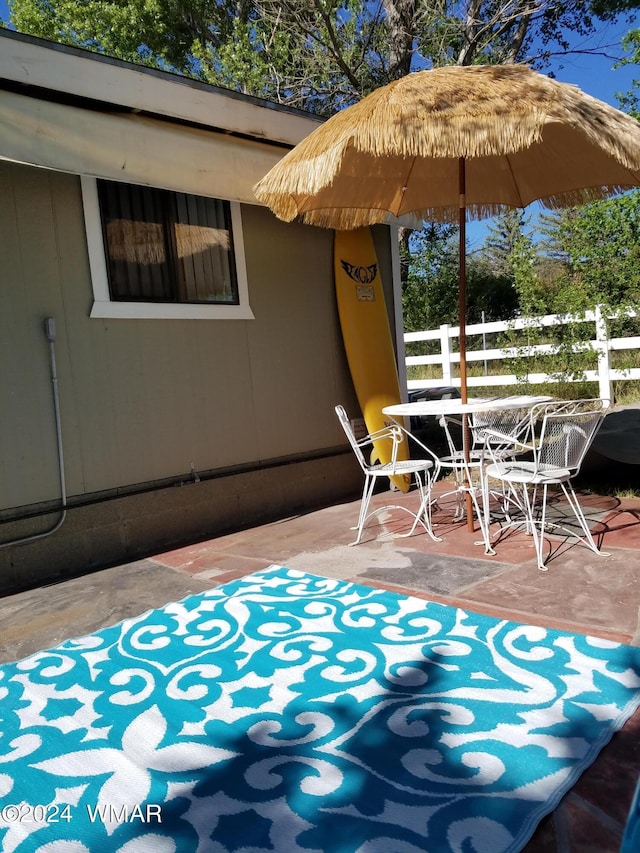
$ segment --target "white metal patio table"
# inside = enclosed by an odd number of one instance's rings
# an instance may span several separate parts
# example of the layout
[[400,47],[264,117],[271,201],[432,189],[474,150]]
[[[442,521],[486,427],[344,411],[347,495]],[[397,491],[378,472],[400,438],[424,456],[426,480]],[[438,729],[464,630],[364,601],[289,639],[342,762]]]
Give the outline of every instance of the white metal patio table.
[[383,408],[383,413],[389,415],[395,419],[402,417],[418,417],[431,416],[438,417],[448,415],[468,415],[476,412],[503,411],[512,409],[529,408],[539,403],[550,402],[554,399],[550,396],[518,395],[503,397],[470,399],[465,403],[459,398],[425,401],[425,400],[408,403],[395,404]]
[[[406,417],[421,417],[430,416],[438,418],[459,416],[464,419],[469,415],[486,412],[505,412],[511,410],[529,410],[533,405],[553,401],[552,397],[544,395],[512,395],[507,397],[477,398],[464,402],[459,398],[396,404],[385,407],[381,411],[397,421]],[[460,461],[465,471],[466,476],[463,482],[458,484],[456,491],[466,492],[468,529],[472,532],[474,528],[473,515],[474,508],[482,535],[482,542],[477,544],[484,544],[486,554],[491,555],[495,554],[490,542],[487,514],[479,505],[477,495],[478,490],[472,483],[469,468],[470,463],[468,450],[463,450]],[[418,511],[418,517],[428,508],[421,506]],[[467,435],[466,424],[463,428],[463,437]],[[462,441],[468,448],[468,437]],[[476,463],[479,468],[482,463]]]

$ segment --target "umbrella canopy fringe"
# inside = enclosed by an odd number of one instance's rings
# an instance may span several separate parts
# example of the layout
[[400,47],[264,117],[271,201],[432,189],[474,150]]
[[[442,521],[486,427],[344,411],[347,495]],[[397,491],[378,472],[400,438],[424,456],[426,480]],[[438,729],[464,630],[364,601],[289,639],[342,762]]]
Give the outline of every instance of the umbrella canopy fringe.
[[577,189],[557,194],[539,199],[540,203],[545,207],[551,210],[556,210],[579,206],[614,196],[633,187],[629,185],[611,185],[605,186]]
[[[300,214],[297,218],[306,224],[339,230],[352,230],[369,225],[381,223],[393,223],[394,218],[390,211],[367,208],[316,209]],[[553,210],[574,207],[613,196],[629,187],[611,186],[571,190],[538,200],[547,209]],[[457,224],[459,220],[459,208],[455,206],[426,208],[413,212],[413,216],[417,221]],[[502,203],[469,204],[466,209],[466,220],[479,221],[496,216],[513,207]],[[279,197],[278,204],[268,202],[269,207],[281,220],[290,221],[296,218],[296,207],[293,203],[285,210]],[[412,227],[418,227],[416,222]]]
[[[352,230],[368,225],[381,223],[400,224],[389,210],[373,210],[369,208],[345,208],[338,211],[335,207],[325,210],[317,209],[301,214],[299,218],[306,224],[341,230]],[[412,227],[417,227],[417,221],[422,220],[428,222],[457,223],[459,216],[459,207],[435,207],[422,209],[412,214],[412,218],[416,220]],[[467,218],[479,220],[496,215],[505,209],[505,205],[471,205],[467,210]]]
[[255,185],[254,192],[257,198],[264,203],[270,205],[268,199],[287,194],[298,196],[311,195],[326,187],[330,186],[340,168],[344,155],[344,144],[331,146],[322,153],[301,152],[300,148],[312,137],[308,137],[291,151],[264,177]]
[[[430,221],[457,222],[458,216],[456,188],[447,197],[441,192],[442,209],[403,210],[404,183],[410,183],[414,160],[441,161],[443,174],[449,168],[445,161],[461,158],[472,160],[505,156],[549,142],[550,156],[554,157],[554,144],[561,140],[560,152],[566,157],[579,159],[582,151],[586,162],[597,152],[600,157],[596,174],[604,176],[603,187],[566,190],[542,197],[541,202],[549,208],[578,205],[640,184],[640,124],[632,117],[582,92],[578,87],[555,81],[522,65],[447,67],[413,73],[378,89],[359,102],[339,112],[305,138],[264,176],[254,189],[257,199],[270,207],[277,216],[289,222],[298,215],[306,222],[344,230],[383,221],[391,214],[415,213]],[[466,199],[470,218],[484,218],[506,208],[496,201],[478,204]],[[370,210],[360,209],[362,181],[370,181],[374,191],[369,194]],[[391,175],[396,187],[390,191],[382,190],[384,179]],[[581,168],[578,179],[581,183],[589,170]],[[527,182],[536,185],[536,174],[529,176]],[[558,183],[570,183],[562,173]],[[609,157],[617,168],[610,168]],[[496,191],[498,197],[511,198]]]
[[313,210],[306,214],[301,215],[300,219],[306,224],[346,231],[370,225],[386,222],[389,216],[386,210],[374,211],[367,209],[358,209],[346,208],[340,211],[332,209],[326,211],[320,210]]

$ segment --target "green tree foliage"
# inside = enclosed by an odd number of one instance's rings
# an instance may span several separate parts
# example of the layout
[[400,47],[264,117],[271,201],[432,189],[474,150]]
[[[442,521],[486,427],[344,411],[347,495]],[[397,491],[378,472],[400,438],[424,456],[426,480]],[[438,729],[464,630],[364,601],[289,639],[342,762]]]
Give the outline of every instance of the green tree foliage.
[[513,278],[513,268],[514,254],[524,229],[528,224],[530,218],[526,216],[523,210],[517,209],[509,209],[500,215],[495,217],[489,225],[482,252],[487,263],[493,272]]
[[550,214],[542,219],[542,230],[545,239],[542,245],[548,256],[562,263],[563,273],[557,277],[555,290],[549,292],[549,306],[556,310],[579,310],[593,307],[598,303],[614,308],[626,305],[637,305],[640,297],[640,191],[635,190],[614,198]]
[[631,11],[640,8],[640,0],[590,0],[588,5],[593,13],[604,20],[613,18],[622,13]]
[[583,206],[542,214],[539,220],[540,239],[534,244],[530,237],[522,236],[516,243],[512,257],[515,287],[518,293],[520,313],[529,316],[556,313],[576,313],[593,309],[598,303],[612,310],[625,307],[637,308],[640,304],[640,190],[633,190],[615,198],[597,201]]
[[598,16],[615,14],[630,3],[618,0],[585,3],[581,0],[380,0],[364,3],[360,0],[81,0],[9,0],[11,21],[18,30],[53,40],[78,45],[127,60],[176,71],[209,82],[328,114],[362,97],[374,88],[418,68],[447,64],[500,63],[527,60],[540,66],[550,52],[568,50],[568,37],[571,32],[586,36],[597,29]]
[[[571,314],[580,315],[600,304],[607,311],[640,307],[640,191],[632,191],[616,198],[594,202],[579,208],[572,208],[542,215],[539,223],[541,238],[536,245],[524,235],[516,244],[513,256],[514,282],[519,301],[519,313],[525,317],[536,317],[548,314]],[[526,345],[544,343],[553,345],[553,357],[538,358],[536,364],[516,358],[509,363],[509,368],[518,374],[531,370],[557,372],[579,377],[587,367],[594,368],[594,355],[582,346],[592,335],[592,325],[579,323],[541,329],[533,326],[525,332]],[[624,316],[612,322],[616,335],[635,334],[635,323]],[[502,345],[523,345],[523,334],[506,333]]]
[[[640,29],[635,29],[629,31],[623,40],[623,47],[627,52],[626,57],[621,61],[620,65],[636,65],[640,64]],[[618,96],[622,109],[628,112],[640,121],[640,99],[638,93],[640,86],[640,79],[634,79],[632,85],[632,89],[624,93],[620,93]]]
[[[387,5],[402,5],[406,0],[394,0],[390,3],[363,3],[359,0],[255,0],[255,13],[262,29],[271,34],[258,48],[269,47],[270,39],[284,38],[291,49],[286,57],[280,56],[276,97],[279,101],[327,115],[354,102],[378,86],[401,74],[400,65],[392,69],[395,41],[390,29],[390,19],[386,13]],[[404,26],[404,15],[398,19],[398,26]]]
[[433,328],[445,322],[452,322],[457,310],[456,296],[457,292],[458,261],[455,252],[455,236],[458,230],[452,226],[433,223],[423,230],[412,233],[407,245],[401,248],[401,259],[405,261],[408,272],[403,288],[403,307],[405,330],[416,331]]
[[258,96],[271,97],[277,93],[278,76],[292,55],[297,53],[285,32],[272,32],[263,26],[253,0],[84,0],[80,3],[75,0],[9,0],[11,21],[18,30],[52,40],[75,45],[129,61],[176,72],[210,83],[227,86]]
[[[444,323],[457,325],[459,316],[459,247],[457,227],[432,224],[427,228],[412,235],[410,247],[412,260],[406,285],[403,292],[403,305],[406,330],[411,331],[435,328]],[[518,299],[512,276],[492,270],[483,256],[470,256],[466,263],[466,316],[469,323],[506,319],[514,316],[518,306]]]
[[230,38],[235,16],[241,12],[237,3],[220,4],[186,0],[180,3],[172,3],[167,0],[139,0],[135,2],[119,2],[115,0],[89,0],[80,3],[75,0],[10,0],[9,5],[12,22],[18,30],[52,40],[77,45],[130,61],[161,67],[169,67],[194,76],[204,76],[198,66],[198,55],[206,43],[220,45]]

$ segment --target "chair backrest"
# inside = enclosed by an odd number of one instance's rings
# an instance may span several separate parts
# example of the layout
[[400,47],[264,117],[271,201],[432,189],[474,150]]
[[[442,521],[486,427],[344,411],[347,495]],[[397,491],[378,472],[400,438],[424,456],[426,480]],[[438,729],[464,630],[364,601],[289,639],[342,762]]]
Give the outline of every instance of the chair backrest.
[[[499,451],[509,445],[511,439],[525,440],[525,435],[528,431],[529,423],[529,409],[525,408],[514,409],[475,411],[470,416],[469,430],[472,442],[472,448],[476,451],[480,450],[488,456],[493,456],[492,450]],[[459,449],[451,431],[451,425],[458,427],[459,431],[463,430],[463,421],[458,417],[444,415],[438,420],[444,432],[449,450],[450,456],[459,456],[462,451],[462,441]],[[500,437],[495,437],[495,432],[500,433]]]
[[567,469],[574,473],[578,472],[586,454],[603,420],[607,403],[599,398],[549,403],[534,408],[540,411],[532,411],[532,417],[541,416],[541,424],[539,434],[534,444],[534,454],[538,467],[548,467]]
[[364,455],[356,437],[346,411],[342,405],[335,405],[335,411],[341,425],[347,437],[355,455],[362,469],[366,472],[370,466],[365,459]]
[[485,443],[490,444],[496,441],[489,431],[496,431],[505,437],[500,444],[508,437],[516,439],[522,438],[523,434],[527,431],[529,424],[529,409],[525,408],[509,409],[487,411],[477,411],[472,414],[471,423],[471,431],[475,447],[483,447]]
[[439,417],[438,422],[442,430],[446,440],[449,454],[452,458],[456,457],[460,452],[462,445],[462,439],[456,444],[450,428],[455,427],[456,434],[459,434],[462,428],[462,422],[460,418],[443,415]]

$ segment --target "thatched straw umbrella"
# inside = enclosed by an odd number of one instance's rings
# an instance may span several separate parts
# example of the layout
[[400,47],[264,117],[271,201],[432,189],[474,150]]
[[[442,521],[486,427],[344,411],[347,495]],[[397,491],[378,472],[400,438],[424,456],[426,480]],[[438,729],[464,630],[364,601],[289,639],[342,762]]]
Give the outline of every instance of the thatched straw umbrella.
[[521,65],[450,67],[413,73],[378,90],[328,120],[289,152],[255,187],[256,197],[287,222],[297,217],[307,223],[345,231],[409,214],[432,221],[460,222],[460,348],[462,399],[467,398],[465,320],[465,217],[482,218],[538,200],[550,208],[576,205],[640,185],[640,125],[633,118],[583,93],[578,87],[554,81]]

